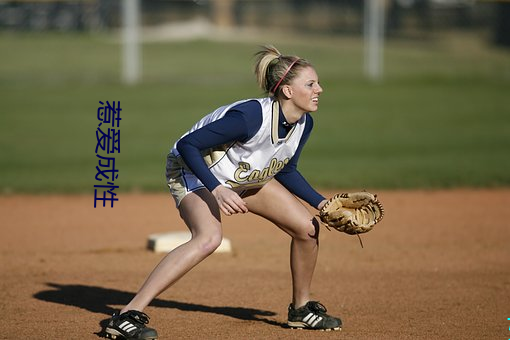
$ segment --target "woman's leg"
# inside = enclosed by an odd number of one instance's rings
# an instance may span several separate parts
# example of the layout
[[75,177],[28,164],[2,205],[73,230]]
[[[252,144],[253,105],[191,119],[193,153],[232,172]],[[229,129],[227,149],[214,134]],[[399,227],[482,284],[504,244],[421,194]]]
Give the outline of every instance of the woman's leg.
[[267,219],[274,223],[292,237],[290,258],[293,292],[293,307],[298,308],[306,304],[310,299],[310,291],[313,274],[317,260],[318,248],[319,223],[312,215],[304,205],[276,180],[272,180],[255,194],[244,198],[250,211]]
[[204,189],[188,194],[181,202],[179,209],[180,214],[192,234],[192,239],[188,242],[168,253],[154,269],[148,277],[136,295],[129,304],[122,309],[121,313],[131,310],[135,310],[142,311],[156,297],[168,288],[209,255],[221,244],[222,238],[221,218],[218,206],[215,199],[209,191]]

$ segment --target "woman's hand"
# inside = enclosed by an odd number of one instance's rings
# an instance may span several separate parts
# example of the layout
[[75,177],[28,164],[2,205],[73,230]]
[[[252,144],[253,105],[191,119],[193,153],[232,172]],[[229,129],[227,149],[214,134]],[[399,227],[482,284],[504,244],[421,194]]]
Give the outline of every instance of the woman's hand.
[[321,201],[317,208],[319,210],[321,210],[324,205],[326,204],[328,200],[327,199],[323,199],[325,200]]
[[229,216],[233,214],[242,213],[247,213],[248,209],[246,204],[238,194],[232,190],[225,187],[219,184],[212,192],[213,196],[215,197],[220,209],[225,215]]

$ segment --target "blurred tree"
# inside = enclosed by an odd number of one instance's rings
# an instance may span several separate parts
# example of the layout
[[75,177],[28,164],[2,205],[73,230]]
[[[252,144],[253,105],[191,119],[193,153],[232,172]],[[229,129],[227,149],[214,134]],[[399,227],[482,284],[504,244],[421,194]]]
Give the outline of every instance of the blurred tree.
[[502,46],[510,47],[510,2],[498,2],[496,8],[496,15],[494,31],[494,39],[496,44]]

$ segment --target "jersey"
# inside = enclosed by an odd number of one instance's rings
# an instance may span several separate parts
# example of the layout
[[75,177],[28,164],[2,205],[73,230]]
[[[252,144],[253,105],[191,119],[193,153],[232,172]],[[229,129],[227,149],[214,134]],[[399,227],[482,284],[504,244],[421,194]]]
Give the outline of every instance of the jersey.
[[[219,145],[201,152],[204,160],[211,172],[222,185],[235,189],[244,189],[261,187],[275,176],[286,165],[296,152],[305,128],[306,120],[306,115],[302,116],[300,120],[288,131],[287,135],[282,138],[278,137],[278,128],[280,111],[278,102],[269,97],[267,98],[255,99],[260,103],[262,110],[262,123],[258,131],[249,140],[241,142],[237,141],[227,144]],[[252,99],[248,99],[221,107],[204,117],[191,128],[181,139],[192,132],[223,117],[230,108]],[[179,153],[176,147],[178,140],[170,152],[180,160]]]

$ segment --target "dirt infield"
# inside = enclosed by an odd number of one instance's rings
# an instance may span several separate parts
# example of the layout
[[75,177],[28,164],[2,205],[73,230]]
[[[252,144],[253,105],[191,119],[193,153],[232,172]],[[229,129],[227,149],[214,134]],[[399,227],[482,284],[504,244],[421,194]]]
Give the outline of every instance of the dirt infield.
[[[286,308],[290,300],[289,238],[269,223],[251,214],[224,218],[224,235],[232,240],[233,254],[213,254],[149,306],[146,311],[151,317],[150,325],[158,330],[161,339],[510,339],[510,313],[510,189],[445,191],[398,191],[378,192],[387,212],[383,221],[371,232],[363,236],[364,248],[360,247],[358,238],[323,229],[320,238],[320,253],[313,284],[313,298],[327,305],[329,313],[342,317],[344,324],[342,332],[312,332],[285,328]],[[147,234],[185,229],[168,195],[121,194],[114,208],[93,208],[93,194],[78,196],[0,196],[1,235],[0,248],[1,281],[0,300],[3,322],[0,339],[98,339],[101,335],[101,324],[118,308],[129,301],[149,272],[162,256],[146,250]]]

